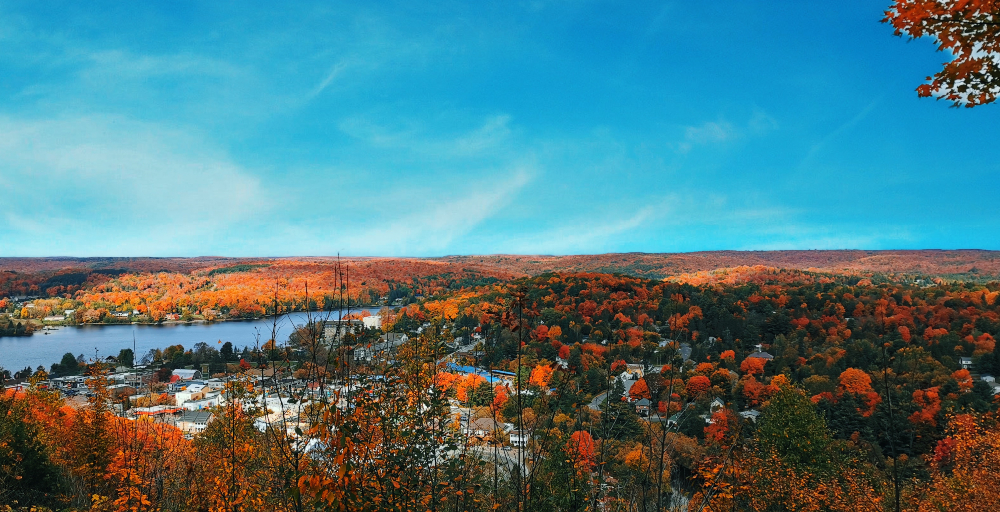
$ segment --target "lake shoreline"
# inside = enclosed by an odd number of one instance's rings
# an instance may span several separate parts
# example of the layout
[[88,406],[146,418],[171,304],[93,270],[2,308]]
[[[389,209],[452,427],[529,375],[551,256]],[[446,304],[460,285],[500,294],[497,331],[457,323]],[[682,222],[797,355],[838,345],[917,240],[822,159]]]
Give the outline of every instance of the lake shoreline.
[[[214,346],[230,341],[234,347],[251,347],[269,337],[273,326],[273,317],[255,319],[232,319],[212,321],[170,321],[158,323],[87,324],[52,326],[38,329],[32,336],[14,337],[0,337],[0,367],[13,371],[41,366],[48,368],[68,353],[88,357],[117,355],[121,349],[134,347],[137,357],[153,349],[163,349],[169,346],[181,345],[189,349],[201,342]],[[278,319],[278,342],[284,342],[296,326],[304,324],[309,316],[336,319],[338,309],[331,312],[294,312],[281,315]],[[365,311],[376,315],[378,308],[350,308],[349,313]],[[346,315],[347,309],[341,311]]]
[[[11,337],[30,337],[37,333],[62,328],[71,328],[121,326],[143,326],[147,327],[189,325],[205,325],[240,322],[258,322],[271,319],[271,315],[251,318],[227,318],[211,320],[202,319],[182,320],[165,320],[157,322],[109,322],[87,323],[47,323],[29,320],[35,327],[34,333],[15,336],[0,335],[0,338]],[[302,315],[309,313],[320,318],[331,315],[334,311],[322,312],[313,312],[295,311],[282,314],[278,320],[291,314]],[[361,306],[343,310],[352,312],[359,311],[373,311],[386,307],[395,310],[395,306]]]

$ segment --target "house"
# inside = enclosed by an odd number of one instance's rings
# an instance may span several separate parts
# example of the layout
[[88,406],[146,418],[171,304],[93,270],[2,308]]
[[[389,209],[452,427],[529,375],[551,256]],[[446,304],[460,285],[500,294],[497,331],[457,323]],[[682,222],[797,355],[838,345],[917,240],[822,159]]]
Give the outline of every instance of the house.
[[514,430],[510,432],[509,438],[511,446],[521,449],[526,448],[528,442],[530,438],[530,433],[520,430]]
[[465,427],[465,436],[481,439],[486,439],[493,436],[495,433],[504,432],[502,425],[491,418],[480,418],[468,423]]
[[134,387],[127,384],[115,384],[107,386],[107,390],[110,396],[115,399],[120,399],[121,397],[134,395],[136,393],[136,389]]
[[673,426],[677,426],[681,418],[683,411],[676,413],[668,418],[666,421],[667,426],[669,427]]
[[765,351],[759,351],[751,354],[746,357],[751,358],[757,358],[764,359],[768,361],[773,360],[774,356]]
[[183,432],[188,433],[199,433],[203,431],[214,417],[213,413],[209,411],[199,410],[197,411],[188,411],[184,413],[177,419],[176,424],[177,428]]
[[356,334],[365,328],[363,320],[351,319],[346,319],[342,320],[329,320],[324,322],[323,333],[323,337],[329,341],[339,341],[347,334]]
[[129,313],[127,312],[117,312],[112,315],[118,318],[127,318],[129,317]]
[[995,381],[995,377],[991,376],[993,375],[984,374],[979,378],[983,381],[989,383],[994,383]]
[[725,408],[725,404],[720,398],[715,398],[710,404],[708,413],[700,416],[705,420],[706,424],[713,424],[714,422],[712,418],[715,413]]
[[685,362],[690,360],[691,355],[693,350],[689,343],[681,343],[679,347],[679,352]]
[[641,364],[627,364],[624,372],[630,375],[629,380],[637,380],[643,378],[644,374],[644,366]]
[[752,421],[755,423],[757,419],[761,413],[756,410],[747,410],[739,413],[742,418]]
[[188,411],[196,411],[219,406],[223,403],[221,395],[217,394],[213,396],[207,396],[199,400],[190,400],[178,405],[181,408]]
[[181,316],[179,314],[175,313],[169,313],[164,316],[165,320],[175,321],[180,320]]
[[365,329],[380,329],[382,324],[382,320],[381,316],[377,315],[373,315],[371,316],[367,316],[362,318],[362,323]]
[[157,406],[145,407],[136,407],[131,409],[131,412],[137,416],[143,416],[152,417],[173,415],[175,413],[183,411],[183,409],[172,405],[155,405]]
[[651,402],[647,398],[642,398],[635,403],[635,408],[637,413],[641,416],[648,416],[649,414]]
[[624,391],[624,396],[629,398],[629,392],[632,387],[638,380],[634,380],[626,378],[626,374],[623,373],[620,377],[623,385]]
[[193,385],[187,387],[184,389],[175,393],[175,399],[178,406],[189,402],[202,400],[205,398],[207,391],[204,385]]
[[972,369],[973,364],[972,359],[971,357],[960,357],[959,359],[959,363],[962,369],[968,370]]
[[992,388],[992,393],[995,397],[995,395],[1000,395],[1000,383],[999,383],[994,382],[989,384]]
[[714,398],[709,407],[710,414],[713,414],[718,411],[725,407],[725,403],[719,398]]
[[357,346],[354,350],[354,359],[357,361],[365,361],[370,362],[377,356],[388,354],[392,350],[406,342],[408,338],[405,334],[397,333],[389,333],[381,335],[379,343],[363,346]]

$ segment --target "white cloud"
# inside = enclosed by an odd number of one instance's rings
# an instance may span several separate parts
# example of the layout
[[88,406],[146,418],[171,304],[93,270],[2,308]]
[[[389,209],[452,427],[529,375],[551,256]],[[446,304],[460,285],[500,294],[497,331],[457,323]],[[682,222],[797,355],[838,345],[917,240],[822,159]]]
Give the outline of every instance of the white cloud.
[[157,76],[182,75],[195,75],[225,77],[233,77],[245,73],[240,68],[226,61],[190,53],[156,55],[152,54],[137,54],[122,50],[105,50],[85,54],[84,58],[92,64],[82,71],[85,76],[116,80],[127,79],[144,79]]
[[676,150],[681,153],[686,153],[698,146],[712,146],[726,143],[749,136],[762,136],[778,128],[778,122],[762,110],[755,109],[750,119],[743,125],[736,125],[726,120],[722,120],[706,122],[696,126],[686,126],[683,130],[684,135],[681,141],[675,144]]
[[[341,237],[346,253],[361,255],[399,255],[438,254],[449,249],[454,241],[469,233],[486,220],[494,216],[511,203],[522,189],[531,182],[535,173],[532,168],[520,164],[501,172],[483,173],[497,175],[499,179],[473,182],[459,191],[454,191],[446,197],[436,197],[431,204],[418,204],[421,193],[407,193],[409,204],[401,210],[401,215],[380,225],[376,223],[359,230],[350,230]],[[387,204],[406,204],[389,200]]]
[[[106,254],[110,246],[125,246],[125,254],[187,252],[174,244],[187,240],[204,239],[260,212],[265,205],[263,189],[258,179],[230,160],[227,155],[187,133],[120,117],[93,116],[48,120],[26,120],[0,116],[0,181],[6,197],[0,204],[0,213],[8,222],[6,230],[18,242],[6,246],[5,253],[14,254],[21,248],[41,244],[42,252],[52,253],[54,243],[64,253]],[[141,245],[128,251],[130,239]],[[159,235],[147,238],[149,232]]]
[[336,63],[330,70],[319,84],[307,95],[307,99],[311,99],[316,97],[332,83],[347,69],[352,65],[351,61],[345,59]]
[[647,206],[614,217],[596,221],[591,219],[561,226],[551,230],[526,236],[510,242],[510,247],[498,248],[498,252],[507,252],[523,254],[568,254],[599,251],[608,246],[612,238],[646,226],[648,222],[658,216],[657,207]]
[[455,142],[455,150],[459,153],[470,154],[476,154],[484,150],[492,148],[499,144],[508,138],[511,132],[508,126],[510,119],[510,115],[498,115],[490,118],[479,128],[470,133],[459,138]]
[[690,250],[690,244],[695,247],[704,246],[704,240],[729,231],[756,232],[763,228],[780,226],[796,213],[781,207],[763,205],[758,199],[742,198],[738,203],[725,196],[686,191],[650,199],[631,209],[615,209],[607,211],[592,210],[583,218],[512,242],[512,248],[504,247],[499,250],[523,254],[562,254],[595,253],[606,251],[621,251],[623,247],[634,247],[638,251],[661,250]]
[[451,136],[432,136],[426,135],[430,130],[421,123],[413,123],[400,128],[390,128],[372,121],[370,116],[357,116],[343,120],[338,126],[343,133],[375,147],[407,150],[426,156],[431,156],[436,159],[480,156],[485,152],[500,148],[511,136],[510,115],[501,114],[489,117],[477,128]]
[[848,121],[844,122],[818,142],[812,146],[800,163],[799,168],[801,169],[811,162],[814,157],[818,154],[832,141],[851,129],[863,120],[878,105],[880,100],[876,99],[870,103]]

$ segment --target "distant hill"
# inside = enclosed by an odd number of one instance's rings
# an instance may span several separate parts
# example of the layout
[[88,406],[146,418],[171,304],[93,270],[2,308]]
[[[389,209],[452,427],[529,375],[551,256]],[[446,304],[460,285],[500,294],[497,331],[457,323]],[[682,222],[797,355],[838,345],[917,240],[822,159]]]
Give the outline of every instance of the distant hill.
[[975,280],[1000,279],[1000,251],[970,250],[904,250],[882,251],[848,250],[807,250],[803,251],[714,251],[683,253],[630,253],[558,256],[526,256],[512,255],[456,256],[438,258],[442,261],[502,269],[514,274],[533,275],[548,272],[615,272],[648,278],[659,279],[674,275],[732,267],[761,265],[771,267],[838,273],[845,272],[907,273]]
[[[713,251],[682,253],[622,253],[556,256],[536,255],[478,255],[429,258],[408,258],[354,257],[341,260],[358,263],[363,262],[365,267],[396,266],[400,263],[435,262],[444,264],[449,271],[464,268],[488,275],[528,276],[549,272],[597,272],[620,273],[659,280],[674,275],[732,267],[761,265],[771,267],[838,273],[847,272],[906,273],[976,281],[1000,279],[1000,251],[972,250],[795,250],[791,251]],[[116,258],[110,257],[92,258],[46,257],[42,258],[0,258],[0,270],[31,274],[38,273],[58,273],[70,270],[85,272],[176,272],[185,273],[242,265],[258,265],[269,262],[307,262],[322,266],[338,259],[333,257],[248,258],[207,257],[185,258]]]

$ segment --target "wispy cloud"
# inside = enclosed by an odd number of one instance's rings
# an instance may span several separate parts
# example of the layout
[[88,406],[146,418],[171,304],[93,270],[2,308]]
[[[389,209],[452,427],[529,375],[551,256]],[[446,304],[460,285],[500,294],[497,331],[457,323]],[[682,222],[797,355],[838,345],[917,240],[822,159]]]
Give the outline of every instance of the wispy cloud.
[[526,233],[513,240],[509,240],[501,247],[497,247],[497,252],[510,252],[524,254],[567,254],[600,251],[614,241],[615,237],[632,232],[645,226],[649,221],[657,216],[657,209],[652,206],[645,206],[629,212],[619,212],[603,216],[596,211],[592,216],[597,218],[585,219],[540,232]]
[[321,82],[317,84],[315,88],[307,95],[307,100],[314,98],[322,92],[342,74],[347,69],[352,65],[351,60],[343,59],[335,64],[326,75]]
[[890,230],[874,230],[865,227],[834,225],[807,225],[800,223],[790,223],[779,226],[769,226],[755,234],[756,241],[744,244],[739,248],[745,250],[767,250],[826,249],[830,250],[845,249],[862,249],[874,247],[891,248],[911,246],[916,239],[908,228],[900,227]]
[[442,135],[440,127],[433,129],[422,122],[396,123],[402,126],[393,128],[373,122],[369,116],[357,116],[348,118],[340,122],[338,126],[343,133],[375,147],[406,150],[426,156],[432,156],[438,159],[481,156],[483,152],[496,149],[510,138],[512,131],[510,127],[511,116],[504,114],[487,117],[477,128],[460,132],[450,136]]
[[[265,210],[264,193],[260,180],[233,162],[223,152],[190,135],[177,130],[120,117],[96,116],[59,119],[31,120],[0,117],[0,176],[8,193],[0,206],[0,214],[8,220],[6,231],[21,234],[22,241],[37,236],[60,240],[75,253],[103,254],[109,245],[125,245],[124,254],[162,253],[170,247],[161,240],[181,241],[209,237]],[[160,241],[147,246],[141,241],[154,232]],[[127,247],[132,239],[137,246]]]
[[778,122],[762,110],[756,109],[749,120],[744,124],[736,125],[729,121],[723,119],[715,121],[708,121],[699,125],[683,127],[683,139],[675,144],[676,150],[681,153],[688,153],[694,148],[700,146],[712,146],[726,143],[749,136],[762,136],[778,128]]
[[678,150],[683,153],[689,152],[694,145],[702,145],[723,142],[736,137],[737,133],[734,128],[730,123],[723,121],[718,122],[706,122],[697,126],[690,126],[684,129],[684,140],[678,144]]
[[852,118],[841,124],[835,129],[830,132],[819,141],[810,147],[810,149],[800,162],[799,167],[802,168],[809,164],[815,157],[819,153],[833,141],[846,132],[852,129],[868,116],[878,105],[881,100],[877,99],[871,102],[857,113]]
[[487,119],[483,125],[473,131],[458,138],[455,142],[454,147],[456,152],[461,154],[474,155],[484,150],[492,148],[508,139],[511,133],[511,130],[508,125],[511,118],[509,115],[498,115]]
[[[486,220],[496,215],[513,201],[522,189],[532,181],[535,172],[531,167],[518,166],[495,173],[497,178],[471,182],[446,197],[437,197],[428,204],[422,204],[381,225],[377,224],[368,226],[361,231],[349,230],[343,238],[344,250],[354,254],[375,254],[398,255],[433,254],[452,248],[455,241],[467,234]],[[409,200],[415,203],[417,194]]]

